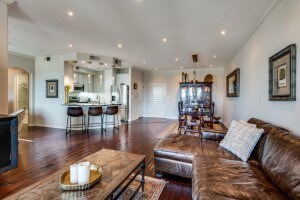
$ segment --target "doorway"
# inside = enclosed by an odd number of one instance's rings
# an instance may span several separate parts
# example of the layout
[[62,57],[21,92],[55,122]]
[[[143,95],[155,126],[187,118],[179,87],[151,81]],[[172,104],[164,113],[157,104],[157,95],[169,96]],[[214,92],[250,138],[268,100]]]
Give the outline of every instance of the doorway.
[[28,125],[29,107],[29,73],[22,69],[18,68],[9,68],[8,72],[9,76],[9,84],[8,82],[9,88],[9,113],[12,113],[17,111],[21,109],[25,109],[25,116],[23,122],[23,123]]
[[150,83],[150,95],[149,103],[150,107],[149,111],[150,117],[165,118],[166,118],[166,83]]

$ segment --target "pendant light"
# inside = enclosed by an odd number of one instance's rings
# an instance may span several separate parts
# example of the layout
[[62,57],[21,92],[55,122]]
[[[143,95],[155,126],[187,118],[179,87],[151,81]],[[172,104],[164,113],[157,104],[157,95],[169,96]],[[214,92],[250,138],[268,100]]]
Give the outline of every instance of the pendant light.
[[198,60],[197,54],[193,54],[192,56],[194,68],[193,75],[193,83],[195,83],[196,79],[195,63],[199,61]]

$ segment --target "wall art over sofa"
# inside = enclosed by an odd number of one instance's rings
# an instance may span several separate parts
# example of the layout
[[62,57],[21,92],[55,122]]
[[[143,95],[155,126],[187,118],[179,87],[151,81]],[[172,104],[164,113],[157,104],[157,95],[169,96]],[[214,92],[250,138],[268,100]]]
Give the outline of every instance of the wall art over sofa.
[[269,58],[269,101],[296,101],[296,44],[291,44],[276,54]]

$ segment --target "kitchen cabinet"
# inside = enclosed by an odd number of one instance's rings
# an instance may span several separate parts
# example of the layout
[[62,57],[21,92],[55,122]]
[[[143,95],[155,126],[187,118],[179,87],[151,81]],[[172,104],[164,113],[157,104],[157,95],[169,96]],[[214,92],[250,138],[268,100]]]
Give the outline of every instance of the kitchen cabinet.
[[84,78],[83,83],[85,87],[84,91],[87,92],[88,92],[92,93],[93,91],[93,75],[84,75],[83,80]]
[[77,74],[77,78],[78,76],[77,81],[78,79],[78,84],[84,84],[84,74],[78,73]]

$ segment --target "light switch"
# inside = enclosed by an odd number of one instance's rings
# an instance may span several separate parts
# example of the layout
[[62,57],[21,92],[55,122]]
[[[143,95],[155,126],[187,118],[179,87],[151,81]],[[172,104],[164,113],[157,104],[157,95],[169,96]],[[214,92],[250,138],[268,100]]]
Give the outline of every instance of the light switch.
[[262,104],[264,99],[263,95],[260,95],[260,101]]

